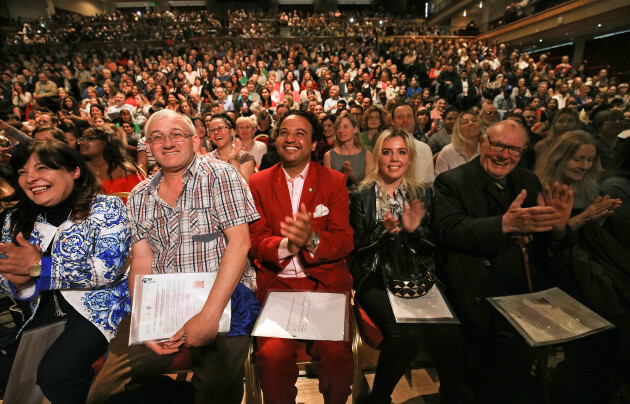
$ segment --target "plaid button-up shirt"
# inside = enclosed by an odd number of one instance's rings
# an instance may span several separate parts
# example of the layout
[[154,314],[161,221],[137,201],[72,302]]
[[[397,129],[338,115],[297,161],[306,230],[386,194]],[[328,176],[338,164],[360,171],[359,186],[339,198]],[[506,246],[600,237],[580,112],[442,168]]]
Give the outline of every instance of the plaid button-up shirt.
[[[130,214],[132,244],[144,239],[148,242],[154,254],[152,265],[152,273],[197,272],[216,272],[227,244],[227,240],[223,232],[227,228],[256,220],[260,217],[256,209],[249,189],[237,171],[228,164],[214,159],[196,156],[183,176],[183,189],[176,202],[172,207],[159,197],[157,192],[164,174],[160,172],[136,186],[130,195],[127,203]],[[248,259],[241,282],[250,289],[255,290],[255,271]]]

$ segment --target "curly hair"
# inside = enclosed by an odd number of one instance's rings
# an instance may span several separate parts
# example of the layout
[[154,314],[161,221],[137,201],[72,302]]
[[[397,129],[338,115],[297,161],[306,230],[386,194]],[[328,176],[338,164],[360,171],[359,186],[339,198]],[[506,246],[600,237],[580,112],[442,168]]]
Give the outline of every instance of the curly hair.
[[283,116],[276,126],[276,135],[285,119],[291,116],[299,116],[305,118],[309,123],[312,129],[312,135],[311,142],[314,143],[318,142],[320,139],[324,137],[323,130],[323,126],[314,114],[308,111],[291,110],[284,116]]

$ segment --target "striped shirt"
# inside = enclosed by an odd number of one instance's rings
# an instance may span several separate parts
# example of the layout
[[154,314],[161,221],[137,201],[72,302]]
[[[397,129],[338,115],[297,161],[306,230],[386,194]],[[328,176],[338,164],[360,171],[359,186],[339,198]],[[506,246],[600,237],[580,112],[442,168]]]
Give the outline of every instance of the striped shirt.
[[[136,186],[129,196],[128,207],[130,214],[132,245],[143,239],[147,241],[154,254],[152,265],[152,273],[197,272],[216,272],[227,244],[227,240],[223,232],[227,228],[256,220],[260,217],[256,209],[249,189],[237,171],[228,164],[211,158],[195,156],[183,176],[183,188],[174,206],[168,204],[158,196],[158,189],[163,176],[161,171]],[[255,290],[255,271],[248,259],[241,282],[250,289]]]

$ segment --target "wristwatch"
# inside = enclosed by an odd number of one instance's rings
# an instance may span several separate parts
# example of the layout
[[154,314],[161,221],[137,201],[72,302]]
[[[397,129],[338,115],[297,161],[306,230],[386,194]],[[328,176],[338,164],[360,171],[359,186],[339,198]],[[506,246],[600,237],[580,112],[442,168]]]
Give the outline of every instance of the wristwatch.
[[306,245],[307,248],[312,250],[316,250],[320,242],[320,238],[318,233],[317,232],[313,232]]
[[35,265],[31,266],[28,270],[30,278],[31,277],[39,277],[41,274],[41,261]]

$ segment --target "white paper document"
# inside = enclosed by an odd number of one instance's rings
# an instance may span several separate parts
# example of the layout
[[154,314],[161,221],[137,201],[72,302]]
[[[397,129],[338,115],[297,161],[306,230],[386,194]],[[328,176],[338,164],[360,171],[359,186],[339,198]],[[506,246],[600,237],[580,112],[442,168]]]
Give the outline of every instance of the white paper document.
[[276,291],[270,291],[263,306],[252,332],[254,336],[283,338],[290,339],[343,341],[347,339],[347,331],[348,295],[344,293]]
[[[147,341],[166,341],[178,331],[188,320],[201,311],[205,303],[216,278],[216,273],[177,273],[175,274],[160,274],[138,275],[135,282],[130,331],[129,345],[141,344]],[[231,302],[227,303],[220,320],[219,332],[229,332],[231,317]]]
[[398,323],[418,323],[422,322],[441,323],[459,323],[438,287],[435,284],[426,295],[416,298],[404,298],[395,296],[387,289],[388,296],[395,316]]
[[615,326],[561,290],[557,287],[543,291],[521,295],[487,298],[490,302],[521,334],[531,346],[538,346],[569,341],[614,327]]

